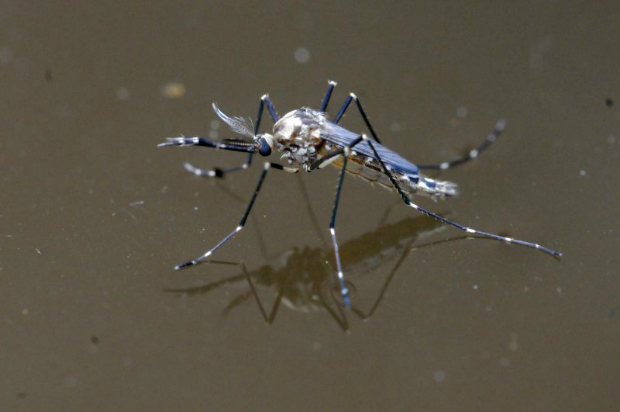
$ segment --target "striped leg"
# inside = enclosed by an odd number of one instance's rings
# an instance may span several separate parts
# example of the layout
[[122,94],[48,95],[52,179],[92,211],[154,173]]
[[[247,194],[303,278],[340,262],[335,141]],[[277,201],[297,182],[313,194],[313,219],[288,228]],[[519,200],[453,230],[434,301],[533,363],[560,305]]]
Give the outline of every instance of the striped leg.
[[505,119],[500,119],[496,124],[494,129],[480,145],[464,156],[450,161],[443,162],[438,164],[420,165],[418,166],[420,170],[446,170],[459,165],[475,159],[476,158],[493,143],[494,143],[504,130],[506,123]]
[[211,249],[201,256],[193,260],[180,264],[175,267],[175,270],[179,270],[187,267],[196,265],[204,261],[208,258],[218,249],[234,237],[237,233],[241,231],[245,225],[246,221],[258,195],[268,171],[272,167],[278,170],[286,170],[284,167],[278,164],[266,162],[260,177],[256,188],[243,216],[240,221],[238,226]]
[[269,98],[269,94],[266,94],[261,97],[261,107],[263,102],[267,108],[274,123],[276,123],[279,119],[274,107]]
[[371,125],[358,97],[354,93],[350,93],[350,94],[347,98],[339,111],[334,119],[334,124],[339,122],[352,101],[355,101],[358,110],[375,141],[381,143],[372,126]]
[[345,284],[338,244],[336,239],[335,224],[338,206],[345,174],[348,157],[352,148],[365,139],[365,134],[356,139],[343,150],[343,162],[338,181],[335,198],[329,228],[332,239],[337,266],[337,273],[340,284],[341,292],[344,304],[348,308],[350,308],[350,300],[348,296],[348,289]]
[[385,165],[371,141],[363,136],[381,165],[384,172],[388,177],[395,188],[405,203],[409,206],[420,212],[441,222],[473,235],[490,238],[511,243],[517,244],[528,247],[537,249],[552,256],[559,258],[562,257],[562,253],[543,246],[539,244],[502,236],[467,227],[447,219],[435,213],[425,209],[413,203],[400,187]]
[[328,89],[324,97],[319,111],[324,113],[327,109],[332,93],[334,89],[337,84],[335,81],[330,80],[329,82],[328,80]]

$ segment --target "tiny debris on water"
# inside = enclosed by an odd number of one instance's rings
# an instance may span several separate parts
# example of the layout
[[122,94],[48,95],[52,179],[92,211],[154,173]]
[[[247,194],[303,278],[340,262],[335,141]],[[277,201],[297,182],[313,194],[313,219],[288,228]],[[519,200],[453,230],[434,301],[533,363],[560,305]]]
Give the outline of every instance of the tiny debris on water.
[[465,107],[462,106],[458,108],[456,112],[458,117],[463,118],[465,118],[466,117],[468,113],[468,109]]
[[142,200],[138,200],[140,201],[136,201],[129,204],[129,206],[134,207],[141,205],[143,205],[145,202]]
[[442,370],[438,370],[433,373],[433,377],[435,381],[439,383],[444,381],[446,377],[446,372]]
[[513,332],[510,335],[509,349],[513,351],[516,351],[518,348],[518,334]]
[[606,107],[612,107],[614,105],[614,101],[610,98],[608,98],[605,100],[605,104],[608,106]]
[[162,86],[161,91],[162,96],[172,99],[177,99],[182,97],[185,95],[186,91],[184,84],[177,82],[171,82]]
[[12,50],[8,47],[0,47],[0,63],[9,63],[13,62],[14,56]]
[[299,47],[299,48],[295,50],[294,55],[295,60],[299,63],[307,63],[310,59],[310,53],[308,49],[304,47]]
[[130,96],[129,90],[127,88],[123,87],[119,87],[116,92],[117,98],[120,100],[127,100]]

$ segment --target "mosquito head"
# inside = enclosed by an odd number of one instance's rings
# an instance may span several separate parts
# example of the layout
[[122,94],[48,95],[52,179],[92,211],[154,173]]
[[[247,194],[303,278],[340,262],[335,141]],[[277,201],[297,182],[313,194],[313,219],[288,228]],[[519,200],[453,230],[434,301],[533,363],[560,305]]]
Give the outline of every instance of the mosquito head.
[[255,135],[253,130],[254,128],[251,120],[240,117],[229,117],[219,109],[215,103],[212,106],[215,112],[231,129],[236,133],[243,135],[252,139],[259,154],[263,156],[270,156],[274,142],[273,136],[269,135],[270,134]]
[[274,140],[272,135],[265,133],[258,136],[256,140],[259,154],[263,156],[268,156],[271,154],[273,145],[274,145]]

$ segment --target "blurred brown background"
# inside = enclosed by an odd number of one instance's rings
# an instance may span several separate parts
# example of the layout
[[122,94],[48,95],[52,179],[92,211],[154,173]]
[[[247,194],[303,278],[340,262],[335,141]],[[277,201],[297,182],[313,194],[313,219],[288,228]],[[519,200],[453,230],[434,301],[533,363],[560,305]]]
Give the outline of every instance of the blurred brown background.
[[[620,9],[615,2],[539,1],[498,4],[494,2],[285,2],[30,2],[0,1],[0,375],[0,411],[221,411],[226,410],[617,411],[620,358],[618,224],[620,129]],[[203,149],[156,149],[165,136],[231,137],[209,107],[215,100],[227,114],[255,117],[260,96],[268,92],[281,114],[304,105],[318,107],[330,78],[339,82],[330,107],[333,114],[350,91],[359,95],[384,143],[416,163],[440,162],[459,155],[482,140],[500,117],[508,119],[507,131],[479,160],[440,175],[461,185],[461,197],[439,202],[419,198],[420,204],[473,227],[538,242],[566,253],[561,262],[533,250],[486,240],[447,240],[463,234],[417,216],[391,193],[353,178],[346,179],[337,228],[357,312],[339,310],[327,229],[337,175],[334,167],[301,177],[277,173],[269,175],[246,229],[215,256],[226,264],[206,264],[177,274],[172,266],[202,254],[236,226],[255,185],[262,164],[215,182],[192,176],[183,169],[184,160],[205,168],[240,164],[244,156]],[[268,313],[279,290],[284,296],[271,325],[265,323],[240,264],[244,263]],[[356,132],[365,128],[353,109],[342,122]],[[376,304],[367,322],[358,317]]]

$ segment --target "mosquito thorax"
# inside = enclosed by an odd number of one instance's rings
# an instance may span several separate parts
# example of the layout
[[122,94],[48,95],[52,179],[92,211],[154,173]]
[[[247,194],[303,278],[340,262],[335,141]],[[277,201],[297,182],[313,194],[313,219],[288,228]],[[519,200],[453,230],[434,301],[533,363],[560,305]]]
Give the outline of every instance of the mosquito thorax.
[[302,164],[306,164],[315,160],[317,156],[317,148],[322,143],[321,134],[323,126],[326,121],[325,116],[320,112],[307,108],[301,108],[288,113],[279,120],[274,126],[274,138],[277,149],[287,153],[290,162],[296,162]]
[[307,146],[307,144],[317,144],[320,140],[321,130],[326,121],[323,114],[314,110],[306,108],[302,108],[289,112],[278,121],[274,126],[274,137],[277,142],[286,146],[293,144],[297,146]]

